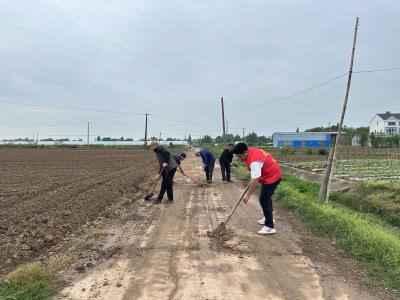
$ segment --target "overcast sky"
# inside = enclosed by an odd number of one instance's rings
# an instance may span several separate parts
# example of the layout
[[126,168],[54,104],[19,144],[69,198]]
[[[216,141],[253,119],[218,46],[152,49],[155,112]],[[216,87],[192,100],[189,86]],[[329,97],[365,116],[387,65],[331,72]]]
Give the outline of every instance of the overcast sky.
[[[277,131],[291,131],[335,123],[339,118],[345,87],[346,77],[308,93],[287,100],[254,107],[250,106],[290,95],[340,75],[348,71],[355,17],[360,16],[360,24],[354,70],[400,67],[400,4],[398,0],[364,1],[347,0],[329,1],[284,0],[266,1],[237,0],[123,1],[66,0],[40,1],[0,0],[0,101],[8,101],[137,113],[149,113],[149,134],[176,137],[210,134],[214,136],[222,134],[219,100],[224,95],[229,132],[242,134],[242,127],[268,136]],[[0,102],[0,138],[31,135],[38,130],[40,137],[86,134],[86,123],[90,121],[92,135],[143,137],[144,115],[120,114],[25,106]],[[355,126],[367,126],[375,113],[389,110],[400,112],[400,71],[354,74],[345,124]]]

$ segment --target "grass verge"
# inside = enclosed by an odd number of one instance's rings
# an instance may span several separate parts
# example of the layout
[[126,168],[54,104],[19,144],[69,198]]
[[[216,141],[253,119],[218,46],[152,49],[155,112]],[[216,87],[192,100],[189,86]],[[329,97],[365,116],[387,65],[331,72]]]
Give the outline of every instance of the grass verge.
[[281,206],[285,209],[292,210],[301,216],[305,222],[313,231],[326,236],[336,241],[337,245],[344,249],[366,266],[373,281],[386,288],[398,293],[400,292],[400,241],[398,236],[389,233],[368,218],[369,217],[351,210],[351,209],[333,204],[322,204],[318,202],[314,190],[313,183],[306,182],[291,175],[285,174],[283,182],[276,191],[276,197]]
[[[377,285],[389,289],[395,293],[400,293],[400,239],[396,233],[392,234],[380,226],[380,220],[376,217],[361,213],[335,203],[323,204],[317,201],[319,186],[314,183],[302,180],[290,174],[284,174],[282,183],[277,190],[275,196],[281,207],[287,210],[295,211],[315,233],[326,236],[335,241],[337,245],[349,253],[360,262],[367,269],[369,276],[368,282],[372,282]],[[243,181],[248,182],[250,178],[249,173],[242,164],[234,170]],[[357,203],[353,201],[353,206],[356,207]],[[386,218],[391,218],[386,214]],[[344,196],[337,193],[336,195]]]
[[56,292],[57,282],[55,275],[47,270],[38,263],[32,263],[18,268],[6,277],[5,283],[0,285],[0,299],[11,300],[11,299],[20,300],[43,300],[47,299]]
[[70,264],[79,253],[92,246],[94,242],[102,237],[106,234],[103,229],[94,227],[88,230],[82,237],[75,240],[66,254],[61,254],[52,258],[45,266],[37,262],[35,262],[22,266],[18,268],[7,276],[2,284],[0,282],[0,300],[44,300],[48,299],[57,292],[60,282],[57,276],[58,272]]

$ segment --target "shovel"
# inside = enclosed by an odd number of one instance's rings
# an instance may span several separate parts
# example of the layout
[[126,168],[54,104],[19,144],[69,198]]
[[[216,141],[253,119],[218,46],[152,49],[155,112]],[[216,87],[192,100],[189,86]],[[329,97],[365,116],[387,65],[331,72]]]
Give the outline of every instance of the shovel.
[[146,200],[150,200],[152,196],[153,198],[155,188],[156,188],[158,181],[159,183],[159,179],[160,179],[165,168],[166,167],[162,167],[162,168],[158,176],[156,181],[153,186],[151,193],[148,194],[144,196],[145,201]]
[[209,236],[214,237],[218,237],[218,238],[222,235],[226,228],[226,226],[230,219],[242,200],[244,196],[248,190],[250,186],[250,184],[249,184],[243,193],[240,198],[224,221],[219,224],[212,232],[209,232]]

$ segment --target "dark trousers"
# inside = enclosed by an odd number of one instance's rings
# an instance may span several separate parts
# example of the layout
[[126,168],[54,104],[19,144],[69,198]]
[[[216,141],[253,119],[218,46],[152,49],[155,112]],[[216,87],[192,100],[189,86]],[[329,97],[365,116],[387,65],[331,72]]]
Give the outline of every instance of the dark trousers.
[[215,162],[214,162],[210,164],[205,167],[206,178],[207,182],[212,182],[213,172],[215,164]]
[[164,170],[162,174],[162,179],[161,188],[157,199],[160,201],[162,200],[165,193],[166,191],[167,193],[168,199],[171,201],[173,201],[173,180],[176,170],[177,169],[173,169],[168,171],[166,174]]
[[267,226],[271,228],[274,228],[273,217],[273,213],[272,196],[274,193],[276,188],[279,184],[281,180],[279,178],[279,180],[272,184],[263,184],[261,188],[261,192],[259,200],[266,220],[265,221],[265,226]]
[[222,175],[222,180],[225,181],[231,181],[231,168],[230,163],[228,163],[220,162],[221,171]]

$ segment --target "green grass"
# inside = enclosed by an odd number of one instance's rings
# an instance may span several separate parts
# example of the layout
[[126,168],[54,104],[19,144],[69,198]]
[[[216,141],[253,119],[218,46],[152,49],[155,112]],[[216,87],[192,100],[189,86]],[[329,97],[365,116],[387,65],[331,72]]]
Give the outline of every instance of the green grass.
[[[357,212],[349,208],[335,203],[325,204],[318,202],[318,196],[319,188],[318,184],[302,180],[290,174],[284,174],[282,184],[279,185],[275,195],[280,206],[285,209],[295,211],[312,230],[316,233],[327,237],[336,241],[336,244],[350,254],[365,267],[369,275],[369,281],[382,287],[387,288],[396,293],[400,293],[400,241],[398,231],[391,232],[392,227],[388,226],[388,228],[382,227],[382,221],[379,217],[364,213]],[[234,171],[243,179],[248,182],[250,177],[248,172],[242,165]],[[377,188],[373,183],[366,187],[368,189]],[[389,217],[384,220],[390,221]],[[390,216],[394,217],[395,213]],[[380,185],[378,187],[385,188]]]
[[38,263],[32,263],[18,268],[14,272],[7,276],[7,283],[0,285],[0,299],[11,300],[44,300],[56,293],[56,278],[52,273],[46,270]]
[[389,288],[393,291],[400,292],[400,240],[396,234],[392,234],[377,225],[375,221],[366,215],[355,212],[348,208],[331,204],[322,204],[318,202],[315,194],[314,187],[294,176],[285,174],[282,184],[278,188],[276,192],[276,197],[281,206],[286,209],[294,211],[302,217],[305,222],[313,231],[331,238],[335,240],[338,246],[344,249],[361,262],[369,271],[370,276],[378,283],[382,286]]

